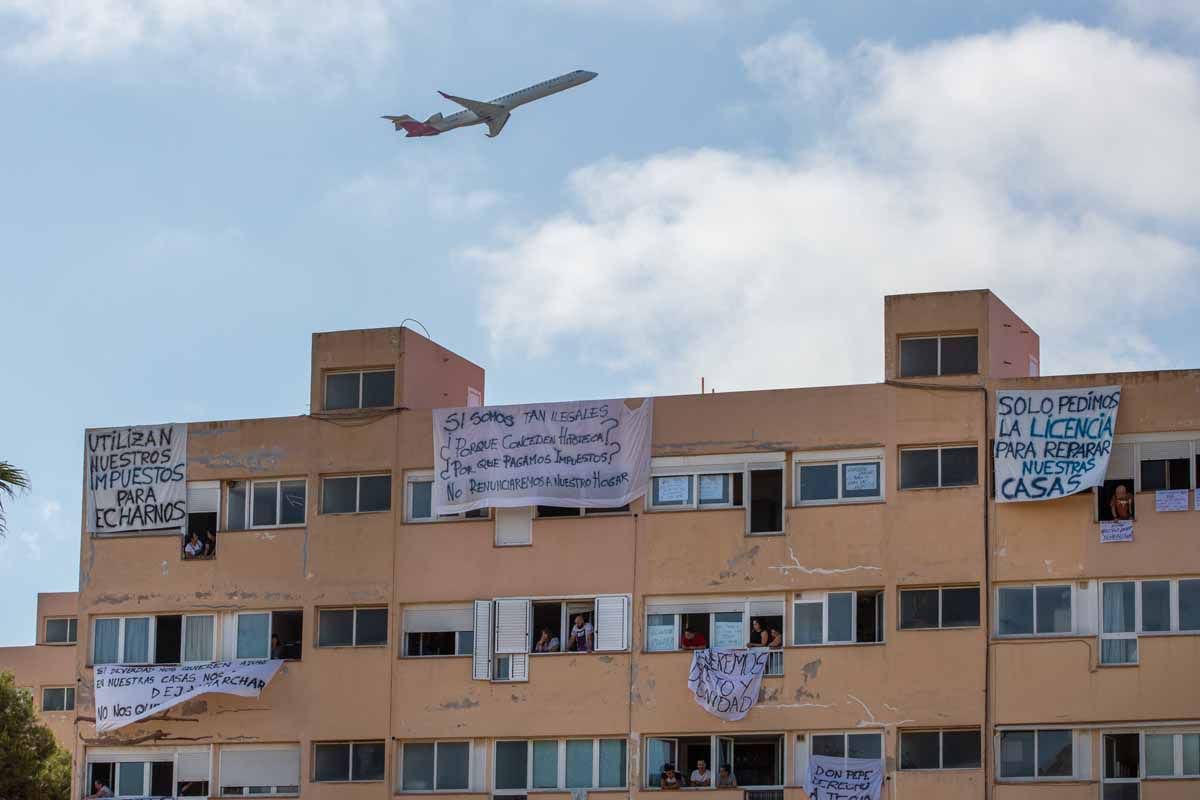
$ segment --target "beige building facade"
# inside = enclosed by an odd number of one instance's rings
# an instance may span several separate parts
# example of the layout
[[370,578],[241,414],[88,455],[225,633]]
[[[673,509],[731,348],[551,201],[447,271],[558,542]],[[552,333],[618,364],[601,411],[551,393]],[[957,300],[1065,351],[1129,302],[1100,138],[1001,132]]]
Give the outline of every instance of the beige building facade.
[[[484,403],[484,370],[409,330],[400,328],[314,334],[310,415],[188,425],[189,526],[211,535],[212,550],[184,559],[179,532],[82,537],[72,743],[77,798],[97,777],[121,796],[281,796],[371,798],[414,794],[560,800],[581,791],[615,799],[659,792],[663,763],[676,764],[689,788],[726,800],[801,800],[803,773],[812,754],[885,759],[885,798],[1102,798],[1200,797],[1200,514],[1155,512],[1156,489],[1195,489],[1200,457],[1200,371],[1041,377],[1038,335],[988,290],[888,297],[885,302],[884,377],[874,385],[655,397],[651,473],[646,496],[625,509],[598,512],[546,507],[432,516],[433,408]],[[1127,482],[1136,508],[1135,541],[1101,544],[1098,528],[1108,506],[1094,491],[1043,503],[995,503],[989,457],[997,389],[1113,385],[1123,387],[1110,479]],[[288,659],[257,700],[210,694],[107,734],[94,731],[93,663],[187,663],[273,654]],[[744,646],[752,641],[772,651],[760,699],[743,720],[727,723],[701,710],[686,688],[692,645]]]
[[26,691],[43,724],[53,732],[59,745],[71,751],[74,747],[75,699],[77,663],[76,646],[78,627],[78,598],[75,592],[39,593],[37,600],[36,631],[33,645],[0,648],[0,672],[12,673],[16,687]]

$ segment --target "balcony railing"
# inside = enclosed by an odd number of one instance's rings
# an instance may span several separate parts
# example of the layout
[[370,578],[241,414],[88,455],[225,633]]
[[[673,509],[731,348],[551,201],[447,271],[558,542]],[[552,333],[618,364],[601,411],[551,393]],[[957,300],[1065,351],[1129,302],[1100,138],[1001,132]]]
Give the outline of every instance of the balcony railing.
[[784,800],[784,789],[748,789],[744,791],[744,800]]
[[[784,653],[780,650],[774,650],[769,653],[769,658],[766,670],[764,674],[767,676],[782,676],[784,673]],[[765,800],[772,800],[769,797]],[[758,800],[758,798],[753,799]]]

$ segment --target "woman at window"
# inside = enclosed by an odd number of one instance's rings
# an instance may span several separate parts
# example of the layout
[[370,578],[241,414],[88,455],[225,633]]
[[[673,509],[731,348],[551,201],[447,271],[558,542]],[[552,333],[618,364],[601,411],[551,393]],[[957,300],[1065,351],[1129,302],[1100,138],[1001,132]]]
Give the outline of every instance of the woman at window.
[[748,646],[752,648],[757,647],[765,647],[769,645],[769,637],[760,620],[756,619],[752,621],[752,632]]
[[769,640],[767,646],[772,649],[778,649],[783,647],[782,632],[776,627],[772,625],[769,629]]
[[539,653],[558,652],[560,648],[560,642],[558,636],[553,636],[548,627],[543,627],[540,632],[540,636],[534,647],[534,652]]
[[664,763],[660,777],[660,788],[666,790],[680,789],[681,784],[681,778],[679,774],[671,763]]

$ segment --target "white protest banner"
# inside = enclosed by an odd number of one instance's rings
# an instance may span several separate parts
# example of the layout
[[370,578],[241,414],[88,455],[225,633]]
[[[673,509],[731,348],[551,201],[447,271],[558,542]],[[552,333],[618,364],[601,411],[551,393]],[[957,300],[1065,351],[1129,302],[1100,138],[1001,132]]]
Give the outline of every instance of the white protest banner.
[[94,666],[94,681],[97,733],[116,729],[166,710],[195,696],[210,692],[230,694],[245,697],[257,697],[283,664],[282,660],[242,660],[178,666],[153,666],[143,667],[108,665]]
[[1014,502],[1060,498],[1103,483],[1110,455],[1121,391],[1119,385],[1087,388],[1040,390],[1002,390],[997,392],[996,433],[994,449],[996,502]]
[[165,424],[120,428],[90,429],[85,432],[85,478],[87,510],[86,527],[89,534],[180,527],[186,522],[186,472],[187,424]]
[[711,648],[694,651],[688,681],[688,687],[701,707],[719,718],[732,721],[742,719],[757,701],[763,676],[770,658],[770,652],[764,649],[723,649]]
[[1174,489],[1172,490],[1160,490],[1155,493],[1155,512],[1181,512],[1188,511],[1191,491],[1187,489]]
[[803,787],[811,800],[879,800],[883,781],[883,762],[879,759],[846,758],[814,755],[809,760]]
[[1101,537],[1101,543],[1122,542],[1131,542],[1134,540],[1133,531],[1133,520],[1100,521]]
[[652,413],[652,401],[646,398],[637,409],[628,409],[623,400],[609,400],[464,408],[438,409],[433,412],[435,473],[432,508],[435,514],[459,513],[485,507],[515,507],[545,505],[585,508],[617,508],[644,494],[649,477]]

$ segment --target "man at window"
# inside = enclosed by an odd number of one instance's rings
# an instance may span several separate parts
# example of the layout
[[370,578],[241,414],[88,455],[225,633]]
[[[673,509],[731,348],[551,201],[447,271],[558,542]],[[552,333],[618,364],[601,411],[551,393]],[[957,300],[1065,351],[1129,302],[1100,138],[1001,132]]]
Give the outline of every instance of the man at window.
[[769,635],[760,620],[756,619],[752,621],[752,631],[748,647],[765,647],[769,645]]
[[736,778],[732,775],[730,765],[726,764],[720,767],[717,780],[717,788],[731,788],[736,787]]
[[579,652],[591,652],[593,648],[594,629],[592,624],[586,621],[582,615],[576,615],[568,640],[568,651]]
[[681,647],[684,649],[702,649],[708,646],[705,636],[700,632],[692,630],[690,626],[685,626],[682,636]]
[[112,798],[113,794],[110,788],[104,784],[102,780],[97,779],[93,781],[93,793],[85,798],[85,800],[92,800],[95,798]]
[[691,774],[689,781],[692,786],[708,786],[711,782],[711,774],[707,769],[706,761],[700,759]]
[[277,634],[272,634],[271,639],[270,655],[271,659],[286,659],[286,649],[282,644]]

